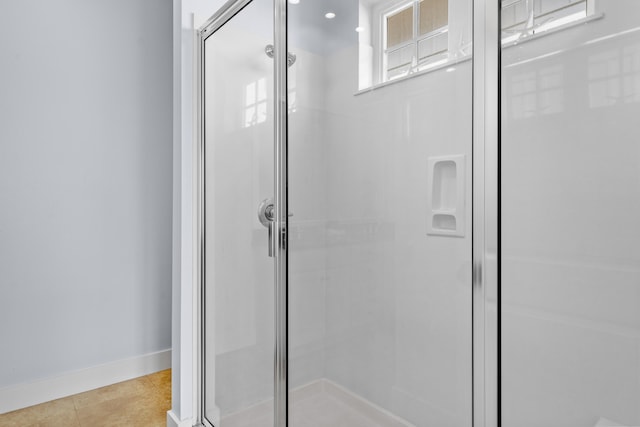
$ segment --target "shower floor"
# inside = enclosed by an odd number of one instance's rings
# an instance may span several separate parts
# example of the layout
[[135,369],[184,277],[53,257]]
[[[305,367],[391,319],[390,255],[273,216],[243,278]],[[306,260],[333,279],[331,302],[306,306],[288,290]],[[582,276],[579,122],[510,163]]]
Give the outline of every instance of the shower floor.
[[[289,424],[295,427],[409,427],[413,425],[336,384],[328,380],[322,379],[301,387],[293,391],[290,398],[290,407],[291,418]],[[223,417],[221,421],[221,427],[264,427],[273,424],[273,414],[272,401],[268,401],[239,412]]]

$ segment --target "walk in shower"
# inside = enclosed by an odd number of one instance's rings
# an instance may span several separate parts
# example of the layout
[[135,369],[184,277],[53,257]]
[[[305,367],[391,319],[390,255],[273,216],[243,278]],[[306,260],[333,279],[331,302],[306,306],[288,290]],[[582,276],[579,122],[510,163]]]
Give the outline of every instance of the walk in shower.
[[594,427],[640,425],[640,228],[640,9],[636,0],[238,0],[228,3],[200,29],[200,118],[201,346],[201,422],[214,427],[421,426]]

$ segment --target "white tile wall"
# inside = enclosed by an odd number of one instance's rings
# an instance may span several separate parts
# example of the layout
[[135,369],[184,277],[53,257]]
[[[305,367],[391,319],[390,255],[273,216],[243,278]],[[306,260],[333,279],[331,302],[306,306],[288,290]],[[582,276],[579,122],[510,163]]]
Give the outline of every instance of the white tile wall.
[[640,425],[640,246],[637,239],[640,234],[640,151],[638,143],[640,108],[640,30],[636,16],[640,15],[640,3],[632,1],[599,1],[594,4],[604,18],[507,49],[503,57],[502,199],[503,273],[503,342],[503,424],[509,426],[541,426],[578,427],[595,426],[601,418],[615,420],[622,425]]

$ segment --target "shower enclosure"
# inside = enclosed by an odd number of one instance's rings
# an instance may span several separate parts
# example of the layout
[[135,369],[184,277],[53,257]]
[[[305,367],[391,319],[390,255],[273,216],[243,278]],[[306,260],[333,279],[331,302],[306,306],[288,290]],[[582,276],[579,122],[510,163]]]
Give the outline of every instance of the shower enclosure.
[[[590,0],[574,2],[543,2],[531,9],[529,23],[522,24],[522,10],[503,8],[502,90],[501,177],[501,331],[502,425],[526,427],[549,426],[640,426],[640,122],[640,2],[631,0]],[[537,31],[553,26],[536,38]]]
[[200,52],[199,99],[199,214],[201,290],[200,423],[217,427],[350,426],[425,426],[592,427],[640,425],[640,230],[636,224],[640,214],[640,1],[626,0],[231,0],[198,31]]

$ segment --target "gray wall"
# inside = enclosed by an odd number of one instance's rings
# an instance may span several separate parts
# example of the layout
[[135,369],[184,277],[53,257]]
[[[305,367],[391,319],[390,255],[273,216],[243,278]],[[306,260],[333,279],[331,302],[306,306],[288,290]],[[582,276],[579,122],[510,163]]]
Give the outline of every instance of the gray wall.
[[172,126],[172,5],[170,0],[25,0],[15,1],[1,0],[0,5],[0,343],[0,387],[12,385],[169,348],[171,344],[170,324],[171,306]]

